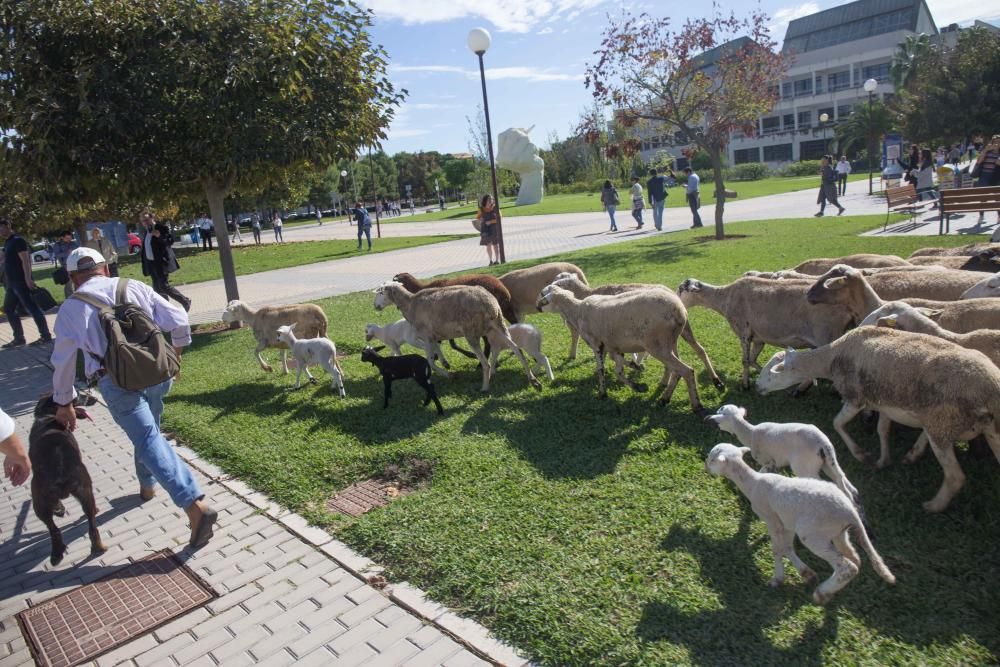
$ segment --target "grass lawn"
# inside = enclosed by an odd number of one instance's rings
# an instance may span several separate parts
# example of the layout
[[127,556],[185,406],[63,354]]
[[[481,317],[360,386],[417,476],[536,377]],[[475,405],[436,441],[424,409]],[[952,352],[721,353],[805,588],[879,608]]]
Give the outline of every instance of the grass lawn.
[[[503,198],[501,212],[508,216],[522,216],[603,211],[599,192],[580,194],[546,195],[540,204],[516,207],[514,198]],[[740,199],[745,199],[819,187],[819,176],[786,178],[776,177],[755,181],[733,181],[726,184],[727,189],[736,191]],[[420,222],[469,218],[475,217],[477,208],[474,204],[462,207],[413,215],[406,213],[400,217],[383,219],[383,223]],[[668,190],[667,208],[687,207],[683,187],[675,187]],[[630,184],[618,184],[622,211],[632,210],[627,191]],[[704,203],[714,191],[714,184],[703,182],[701,186]],[[867,174],[851,174],[848,180],[855,181],[867,179]]]
[[[257,246],[244,244],[231,247],[237,276],[245,275],[282,268],[345,258],[358,254],[355,240],[331,240],[295,242]],[[170,276],[173,285],[191,284],[221,278],[221,268],[217,251],[203,252],[194,247],[177,247],[176,251],[181,269]],[[373,245],[372,254],[466,238],[466,234],[440,236],[392,238],[377,240]],[[51,278],[54,268],[47,263],[34,265],[34,277],[37,284],[47,289],[59,303],[64,300],[63,287],[55,285]],[[119,255],[119,275],[132,279],[144,280],[138,255]],[[3,289],[0,285],[0,302],[3,295]]]
[[[450,353],[458,378],[435,381],[447,414],[442,418],[419,404],[423,394],[413,383],[397,383],[389,409],[382,411],[382,385],[373,368],[359,361],[365,322],[389,323],[400,316],[395,310],[375,313],[369,292],[320,301],[330,317],[330,335],[345,355],[347,399],[335,397],[322,370],[321,384],[290,393],[293,378],[259,371],[249,330],[198,336],[184,359],[184,374],[167,403],[165,426],[222,468],[314,521],[387,568],[390,580],[406,579],[428,591],[431,597],[476,619],[544,665],[626,665],[713,664],[774,665],[856,664],[985,665],[1000,661],[1000,559],[1000,487],[996,462],[958,455],[969,480],[945,515],[927,514],[919,504],[935,494],[943,473],[931,454],[912,467],[897,463],[918,435],[911,429],[893,430],[894,465],[879,472],[852,459],[831,427],[841,401],[824,383],[801,399],[740,391],[740,347],[722,317],[702,309],[691,312],[692,327],[730,389],[722,396],[713,388],[694,354],[682,343],[681,354],[698,372],[700,396],[708,408],[730,401],[748,407],[751,419],[817,423],[835,441],[843,468],[861,492],[880,552],[900,581],[892,588],[875,575],[866,554],[861,574],[826,608],[811,604],[811,591],[792,569],[780,590],[766,586],[773,572],[767,531],[733,484],[704,472],[704,457],[715,443],[730,439],[691,414],[683,386],[665,409],[612,381],[608,400],[597,400],[593,358],[583,345],[578,360],[567,363],[568,334],[554,315],[534,315],[557,378],[539,393],[530,389],[513,359],[503,362],[488,396],[479,394],[480,373],[472,361]],[[716,243],[703,233],[683,232],[560,256],[581,266],[593,284],[642,280],[675,286],[689,276],[721,284],[749,269],[778,269],[808,258],[866,251],[907,254],[923,244],[967,244],[968,238],[862,238],[855,235],[883,221],[874,216],[739,223],[726,227],[735,237]],[[323,502],[338,490],[408,457],[419,457],[435,464],[431,485],[357,519],[329,514]],[[878,439],[857,421],[851,427],[862,446],[875,452]],[[829,567],[800,546],[799,554],[825,578]],[[641,379],[655,387],[663,369],[651,360]],[[385,266],[386,277],[406,266]]]

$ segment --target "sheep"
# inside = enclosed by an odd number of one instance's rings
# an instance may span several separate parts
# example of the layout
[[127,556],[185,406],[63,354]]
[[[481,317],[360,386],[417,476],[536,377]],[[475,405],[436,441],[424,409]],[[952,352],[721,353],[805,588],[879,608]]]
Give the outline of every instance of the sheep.
[[[847,309],[854,323],[861,325],[871,325],[875,323],[870,317],[871,313],[888,303],[878,295],[862,272],[845,266],[836,266],[815,281],[807,294],[809,304],[839,304]],[[989,328],[1000,329],[1000,301],[995,302],[991,299],[977,299],[957,301],[932,301],[924,299],[908,298],[905,303],[918,307],[924,307],[940,311],[935,320],[944,328],[957,333],[962,333],[978,329]]]
[[[551,284],[557,275],[565,273],[573,274],[587,285],[587,280],[583,271],[574,264],[563,262],[551,262],[513,271],[500,276],[500,280],[508,289],[511,295],[512,306],[519,322],[529,314],[537,312],[536,302],[540,293],[547,285]],[[567,323],[570,332],[571,340],[568,358],[571,360],[576,358],[579,336],[577,332]]]
[[311,374],[308,368],[309,364],[320,364],[332,376],[331,388],[337,391],[341,397],[346,396],[342,371],[337,360],[336,345],[326,337],[306,338],[297,338],[294,333],[295,323],[279,327],[276,332],[278,339],[289,346],[297,363],[295,390],[300,388],[301,375],[304,370],[310,382],[315,383],[315,379]]
[[911,264],[921,266],[936,265],[951,269],[995,273],[1000,267],[1000,247],[993,249],[988,249],[972,255],[946,256],[922,256],[914,257],[909,260]]
[[496,299],[483,287],[466,285],[424,289],[416,293],[410,293],[401,283],[389,282],[375,290],[374,307],[379,311],[390,305],[395,305],[413,326],[424,341],[424,350],[433,369],[447,377],[447,372],[435,364],[433,341],[462,337],[466,337],[483,370],[483,383],[481,391],[488,391],[492,372],[487,358],[480,347],[479,338],[493,334],[494,344],[511,349],[523,366],[531,385],[540,390],[541,386],[533,374],[524,356],[510,337]]
[[[685,280],[679,287],[680,298],[686,307],[698,305],[712,309],[724,316],[741,343],[743,367],[741,387],[747,390],[750,386],[750,367],[760,368],[757,359],[765,344],[802,347],[817,347],[833,341],[847,330],[851,322],[850,314],[843,307],[831,306],[818,310],[808,305],[805,296],[810,284],[806,281],[794,280],[775,281],[757,278],[741,278],[728,285],[715,286],[693,279]],[[799,390],[806,390],[808,383]]]
[[964,484],[965,477],[955,457],[954,446],[957,441],[966,441],[980,434],[984,435],[996,457],[1000,461],[1000,370],[983,354],[935,337],[878,327],[862,327],[851,331],[828,345],[813,350],[798,352],[791,350],[776,353],[758,377],[757,389],[764,394],[820,377],[830,379],[845,403],[834,420],[834,427],[854,456],[863,461],[866,457],[845,429],[846,424],[863,409],[876,409],[890,419],[926,431],[932,449],[944,472],[944,481],[934,498],[922,505],[927,511],[942,512]]
[[[549,360],[541,351],[542,337],[542,332],[532,325],[525,323],[520,323],[508,326],[509,335],[514,342],[523,352],[527,352],[536,362],[539,369],[544,372],[550,380],[555,380]],[[490,365],[494,370],[497,366],[497,360],[503,347],[493,344]]]
[[819,275],[825,272],[835,265],[843,264],[857,268],[869,268],[884,267],[907,266],[908,262],[902,258],[892,255],[866,254],[856,254],[838,258],[820,258],[810,259],[800,263],[793,270],[801,274]]
[[326,337],[328,324],[326,316],[320,307],[314,304],[299,304],[279,306],[265,306],[253,311],[243,301],[235,300],[229,302],[222,316],[222,321],[230,323],[240,321],[247,323],[253,330],[257,345],[255,353],[261,368],[267,372],[272,372],[272,367],[263,360],[262,351],[266,348],[280,348],[283,373],[287,375],[289,371],[286,358],[287,346],[277,339],[275,332],[279,326],[295,324],[303,338]]
[[1000,271],[995,274],[980,281],[961,294],[961,300],[989,298],[996,298],[1000,297]]
[[996,250],[1000,249],[1000,243],[977,243],[951,248],[925,248],[919,249],[910,254],[909,259],[924,256],[966,256],[973,255],[986,250]]
[[609,352],[616,365],[615,374],[621,382],[635,391],[646,391],[646,386],[632,383],[623,373],[623,354],[633,352],[647,352],[665,366],[660,385],[665,388],[658,402],[662,406],[667,404],[679,379],[683,378],[687,387],[692,410],[697,414],[705,413],[698,396],[693,370],[676,355],[677,340],[687,323],[687,313],[675,295],[666,290],[640,290],[617,295],[593,296],[583,300],[577,299],[572,292],[555,285],[550,285],[541,294],[537,304],[543,312],[558,312],[578,331],[596,355],[600,399],[606,396],[604,356]]
[[433,400],[438,414],[443,416],[444,412],[431,378],[431,369],[427,359],[418,355],[404,355],[385,358],[379,356],[378,352],[383,347],[373,348],[367,345],[362,352],[361,357],[362,361],[373,364],[379,371],[382,377],[384,388],[384,398],[383,409],[388,409],[392,382],[399,379],[411,378],[426,391],[426,395],[423,404],[425,408]]
[[746,419],[747,409],[731,404],[721,406],[716,414],[709,416],[706,421],[713,423],[722,431],[735,435],[740,442],[748,447],[753,457],[762,467],[761,472],[775,472],[788,466],[796,476],[820,479],[820,471],[824,472],[858,507],[860,513],[860,501],[858,491],[849,481],[838,463],[835,450],[829,438],[818,428],[812,424],[763,422],[756,425],[750,424]]
[[788,559],[808,584],[817,580],[816,573],[799,558],[794,549],[795,536],[811,551],[828,562],[834,569],[834,573],[814,590],[813,601],[823,605],[837,592],[845,587],[859,572],[862,561],[850,542],[849,530],[853,528],[858,541],[871,560],[873,568],[890,586],[896,579],[872,544],[858,512],[846,496],[834,485],[823,480],[804,478],[790,478],[775,474],[755,472],[742,458],[748,447],[739,448],[729,443],[721,443],[713,447],[706,460],[706,470],[711,474],[723,476],[732,481],[750,501],[752,509],[767,525],[772,544],[775,574],[768,584],[773,587],[781,586],[784,579],[783,557]]
[[964,333],[956,333],[945,329],[931,318],[939,315],[941,312],[923,308],[917,308],[901,302],[894,312],[876,316],[876,326],[894,328],[903,331],[935,336],[969,349],[977,350],[985,354],[996,365],[1000,368],[1000,329],[982,329]]
[[[799,272],[793,269],[782,270],[769,272],[750,270],[744,272],[742,277],[754,277],[775,280],[786,280],[790,279],[814,281],[818,275]],[[901,266],[866,268],[855,269],[863,275],[868,276],[886,272],[898,273],[903,272],[947,270],[946,267],[938,265],[930,265],[914,266]]]
[[[571,291],[577,299],[583,299],[595,295],[614,295],[642,289],[658,289],[667,291],[674,296],[665,286],[657,284],[629,283],[625,284],[610,284],[592,288],[576,276],[570,273],[560,273],[552,283]],[[711,377],[715,387],[721,391],[725,389],[725,385],[715,371],[705,349],[698,342],[694,336],[689,320],[687,321],[680,335],[696,353],[702,361]],[[684,308],[683,304],[678,300],[677,307]],[[640,361],[637,357],[635,361],[636,366]]]

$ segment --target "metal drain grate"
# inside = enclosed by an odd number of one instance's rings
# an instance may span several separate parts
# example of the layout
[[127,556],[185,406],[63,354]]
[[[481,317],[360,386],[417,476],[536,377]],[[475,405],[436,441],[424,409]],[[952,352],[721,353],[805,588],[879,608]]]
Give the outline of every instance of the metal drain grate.
[[386,505],[391,499],[390,495],[392,489],[399,495],[396,483],[390,481],[375,479],[369,479],[349,486],[327,502],[328,509],[354,517],[358,517],[371,510]]
[[177,559],[170,550],[166,549],[154,553],[95,582],[60,595],[21,612],[17,616],[38,665],[45,667],[71,667],[88,661],[158,627],[166,622],[215,598],[217,594]]

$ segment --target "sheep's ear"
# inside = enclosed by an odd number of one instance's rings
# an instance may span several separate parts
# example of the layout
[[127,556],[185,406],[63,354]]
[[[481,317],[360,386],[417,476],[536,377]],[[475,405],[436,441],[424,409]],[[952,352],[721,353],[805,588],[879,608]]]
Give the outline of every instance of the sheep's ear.
[[382,345],[372,348],[371,348],[374,352],[378,352],[386,348],[384,347],[386,346]]
[[834,290],[841,289],[846,286],[846,281],[845,277],[834,277],[836,278],[831,278],[824,281],[823,285],[825,289]]
[[294,331],[296,324],[294,322],[288,326],[288,330],[291,332],[292,331]]
[[745,447],[740,447],[739,450],[741,454],[741,456],[744,456],[752,451],[750,447],[747,447],[743,446]]
[[940,309],[934,309],[921,307],[917,310],[925,316],[931,319],[935,319],[939,317],[944,311]]
[[770,370],[770,372],[775,373],[780,373],[784,371],[785,362],[781,362],[773,366]]
[[892,328],[898,328],[898,316],[895,314],[883,317],[877,319],[876,325],[877,327]]
[[723,415],[719,414],[713,414],[705,417],[704,422],[717,425],[723,420]]

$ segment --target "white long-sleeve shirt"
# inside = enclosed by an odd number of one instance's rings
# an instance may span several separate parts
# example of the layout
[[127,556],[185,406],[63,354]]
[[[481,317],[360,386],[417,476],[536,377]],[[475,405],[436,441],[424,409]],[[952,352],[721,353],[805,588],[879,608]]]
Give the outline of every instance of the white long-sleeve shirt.
[[16,426],[14,420],[10,417],[0,408],[0,442],[1,442],[11,437],[15,432]]
[[836,164],[835,169],[838,174],[851,174],[851,166],[849,162],[845,161],[838,161]]
[[[74,386],[77,350],[84,352],[84,365],[86,377],[91,377],[101,369],[101,361],[107,350],[107,340],[100,322],[97,309],[77,299],[69,298],[60,306],[54,328],[55,340],[51,361],[54,369],[53,380],[53,399],[56,403],[66,405],[76,397]],[[157,326],[164,331],[170,333],[173,345],[180,348],[191,343],[191,332],[187,314],[180,306],[166,300],[141,281],[129,280],[126,291],[127,300],[149,313]],[[119,279],[95,275],[78,288],[77,292],[92,295],[109,305],[113,304]]]

